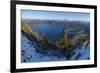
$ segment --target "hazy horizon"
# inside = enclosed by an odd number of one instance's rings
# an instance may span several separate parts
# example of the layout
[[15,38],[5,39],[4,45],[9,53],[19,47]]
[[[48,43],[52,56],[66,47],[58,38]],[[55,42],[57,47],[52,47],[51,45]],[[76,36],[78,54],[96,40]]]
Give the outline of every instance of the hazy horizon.
[[44,11],[30,10],[21,10],[21,19],[34,19],[47,20],[64,20],[77,21],[88,21],[89,23],[90,19],[90,14],[89,13],[85,13],[81,12],[82,13],[78,12],[60,12],[48,11]]

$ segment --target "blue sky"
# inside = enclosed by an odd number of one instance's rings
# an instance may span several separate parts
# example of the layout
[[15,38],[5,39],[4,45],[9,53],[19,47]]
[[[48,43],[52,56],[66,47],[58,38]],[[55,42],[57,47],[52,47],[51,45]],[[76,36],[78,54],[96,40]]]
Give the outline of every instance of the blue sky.
[[55,12],[47,11],[43,11],[29,10],[23,10],[22,9],[21,14],[22,19],[50,19],[63,20],[77,20],[86,21],[90,21],[90,14],[88,13],[84,13],[80,12],[82,13],[76,12]]

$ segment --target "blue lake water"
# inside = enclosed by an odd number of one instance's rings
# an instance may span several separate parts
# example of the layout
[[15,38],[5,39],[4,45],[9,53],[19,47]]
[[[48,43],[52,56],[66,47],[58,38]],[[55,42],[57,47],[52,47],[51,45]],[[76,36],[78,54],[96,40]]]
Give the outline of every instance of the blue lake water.
[[44,35],[48,37],[47,38],[52,40],[56,40],[60,37],[62,30],[63,32],[64,25],[58,24],[59,25],[55,24],[50,25],[52,24],[42,23],[44,24],[39,24],[33,25],[32,29],[34,30],[32,31],[38,32],[44,34],[46,34]]

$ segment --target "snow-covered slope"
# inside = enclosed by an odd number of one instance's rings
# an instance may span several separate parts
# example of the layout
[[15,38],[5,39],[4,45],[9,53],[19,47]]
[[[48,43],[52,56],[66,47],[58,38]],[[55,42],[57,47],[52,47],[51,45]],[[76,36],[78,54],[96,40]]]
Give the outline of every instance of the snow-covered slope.
[[[21,37],[21,61],[22,63],[33,62],[40,62],[55,61],[67,61],[66,56],[61,56],[63,55],[59,53],[62,53],[57,50],[49,50],[49,51],[45,53],[46,52],[42,53],[40,53],[37,51],[37,47],[38,48],[36,43],[35,42],[31,42],[26,36],[22,34]],[[69,61],[70,60],[88,60],[90,57],[90,48],[89,43],[88,45],[86,41],[83,45],[78,46],[74,48],[73,49],[71,53]],[[58,55],[62,55],[58,57],[59,56],[55,56],[58,54]],[[56,53],[56,55],[51,55],[55,53]]]

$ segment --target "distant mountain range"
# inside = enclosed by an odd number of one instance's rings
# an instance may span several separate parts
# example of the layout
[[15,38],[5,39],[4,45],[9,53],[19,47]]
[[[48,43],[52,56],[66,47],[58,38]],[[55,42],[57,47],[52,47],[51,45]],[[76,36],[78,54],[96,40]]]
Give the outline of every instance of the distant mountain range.
[[52,24],[57,25],[65,25],[70,29],[76,29],[80,28],[81,29],[85,29],[86,32],[89,32],[90,30],[90,22],[84,21],[82,21],[78,20],[80,21],[70,20],[50,20],[46,19],[48,20],[38,19],[22,19],[22,21],[24,21],[30,25],[30,26],[40,24],[46,23],[52,25]]

